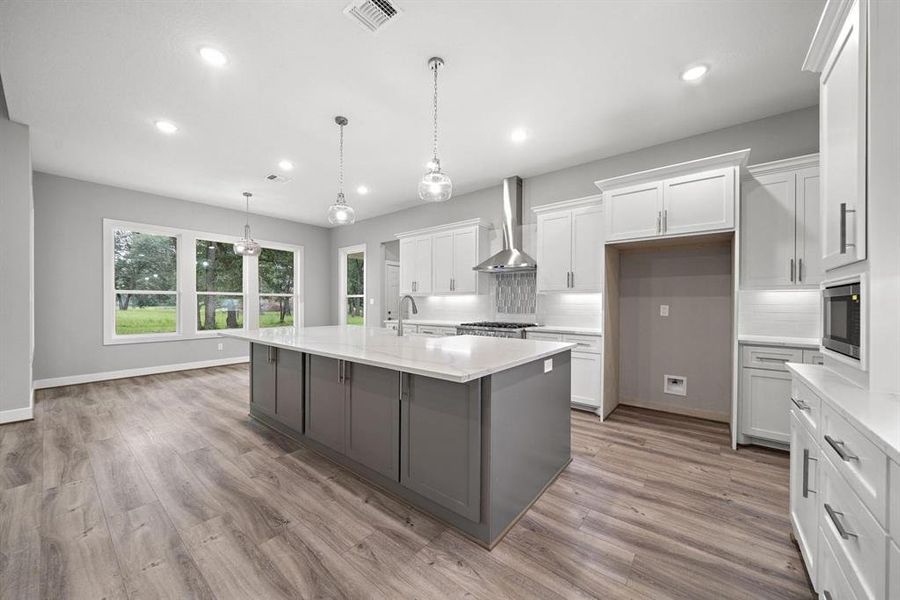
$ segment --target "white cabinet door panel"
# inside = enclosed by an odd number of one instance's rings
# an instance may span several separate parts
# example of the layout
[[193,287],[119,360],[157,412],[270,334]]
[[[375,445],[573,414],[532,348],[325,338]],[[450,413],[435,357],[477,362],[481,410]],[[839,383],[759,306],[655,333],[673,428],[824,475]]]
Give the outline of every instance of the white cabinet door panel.
[[412,294],[414,286],[416,262],[415,256],[416,250],[415,238],[406,238],[400,240],[400,245],[399,249],[400,257],[400,294]]
[[[855,1],[852,7],[821,75],[820,84],[820,164],[822,171],[823,222],[822,231],[823,262],[826,270],[864,259],[866,255],[866,167],[867,153],[866,122],[867,118],[866,103],[867,80],[865,3]],[[841,248],[841,204],[854,212],[846,214],[845,229],[847,247]]]
[[735,169],[731,167],[702,172],[665,180],[663,192],[663,230],[666,235],[672,235],[728,229],[734,227],[734,202],[735,198],[734,185]]
[[796,210],[797,214],[796,229],[797,283],[803,285],[817,286],[824,278],[822,263],[822,254],[819,231],[821,226],[820,209],[820,177],[818,168],[808,168],[796,173]]
[[818,533],[818,511],[817,480],[818,448],[813,437],[796,417],[791,417],[790,482],[790,513],[793,530],[808,570],[810,578],[815,586],[818,561],[817,549]]
[[795,230],[796,178],[793,171],[760,176],[744,182],[743,189],[741,225],[741,276],[743,286],[764,288],[773,287],[786,287],[794,284],[797,265],[793,263],[795,255]]
[[617,189],[604,194],[604,211],[606,215],[606,235],[608,241],[623,240],[658,236],[660,232],[660,212],[662,208],[662,182],[651,182],[651,183]]
[[763,439],[785,443],[790,443],[791,373],[779,371],[743,368],[741,393],[742,415],[741,430],[743,434]]
[[603,290],[604,242],[603,230],[604,228],[602,210],[600,206],[591,206],[572,210],[572,289],[580,291],[599,291]]
[[[453,232],[452,256],[453,270],[452,274],[453,284],[453,293],[476,293],[477,274],[472,268],[478,264],[478,242],[476,229],[467,229]],[[437,253],[435,249],[435,258],[437,261]]]
[[427,294],[432,292],[432,236],[422,236],[415,238],[414,277],[414,293],[421,294]]
[[572,215],[570,210],[561,212],[538,215],[538,229],[539,233],[537,262],[538,266],[537,275],[537,286],[539,291],[567,291],[572,261]]
[[432,239],[433,265],[433,275],[434,293],[448,293],[452,291],[451,286],[451,281],[453,277],[453,235],[450,231],[434,235]]
[[571,352],[571,402],[584,407],[599,408],[600,404],[601,381],[603,365],[601,355],[581,352]]

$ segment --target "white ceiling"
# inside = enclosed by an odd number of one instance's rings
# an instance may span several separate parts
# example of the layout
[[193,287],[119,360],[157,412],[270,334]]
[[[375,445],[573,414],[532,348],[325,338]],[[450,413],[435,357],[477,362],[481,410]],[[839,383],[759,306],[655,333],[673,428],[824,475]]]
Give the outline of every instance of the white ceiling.
[[[525,177],[817,103],[816,77],[799,69],[822,7],[821,1],[439,1],[395,0],[403,15],[375,35],[343,16],[344,1],[202,3],[197,1],[37,2],[9,0],[0,4],[0,67],[12,119],[32,125],[33,162],[37,170],[233,208],[242,207],[241,191],[254,191],[253,212],[322,225],[336,191],[338,131],[332,116],[346,114],[346,194],[361,220],[416,204],[416,184],[430,155],[431,82],[426,60],[436,54],[447,60],[440,77],[441,158],[458,194],[491,185],[512,173]],[[203,62],[196,51],[204,44],[225,50],[231,63],[219,71]],[[678,75],[685,66],[700,62],[710,65],[711,72],[699,86],[683,83]],[[287,185],[264,181],[283,157],[297,164]],[[152,124],[165,117],[181,128],[175,136],[161,135]],[[521,146],[510,142],[511,129],[526,126],[531,137]],[[354,190],[363,182],[372,192],[360,198]]]

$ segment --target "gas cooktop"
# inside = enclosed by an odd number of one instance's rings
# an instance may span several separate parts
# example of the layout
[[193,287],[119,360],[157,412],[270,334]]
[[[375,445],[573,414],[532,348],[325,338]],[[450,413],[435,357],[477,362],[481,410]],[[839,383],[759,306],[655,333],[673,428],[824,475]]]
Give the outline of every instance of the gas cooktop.
[[483,321],[481,322],[460,323],[460,327],[480,327],[487,328],[510,329],[533,327],[538,325],[535,323],[509,322],[495,322]]

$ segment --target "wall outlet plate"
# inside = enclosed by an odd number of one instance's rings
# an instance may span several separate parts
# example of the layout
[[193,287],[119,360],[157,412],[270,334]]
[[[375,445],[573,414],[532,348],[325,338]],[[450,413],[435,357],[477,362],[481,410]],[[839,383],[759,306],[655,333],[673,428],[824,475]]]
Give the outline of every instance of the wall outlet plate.
[[222,351],[224,347],[224,344],[220,342],[217,346],[217,350]]
[[544,373],[547,373],[553,370],[553,360],[552,358],[550,359],[545,359],[544,362]]
[[667,317],[669,316],[669,305],[663,304],[661,305],[660,306],[660,316]]
[[670,375],[666,374],[664,377],[664,393],[681,396],[686,396],[686,377],[678,375]]

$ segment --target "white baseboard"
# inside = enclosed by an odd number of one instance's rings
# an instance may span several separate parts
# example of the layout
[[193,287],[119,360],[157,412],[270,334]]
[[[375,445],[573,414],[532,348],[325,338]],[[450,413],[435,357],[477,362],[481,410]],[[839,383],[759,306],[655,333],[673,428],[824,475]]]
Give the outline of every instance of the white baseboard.
[[10,423],[20,421],[29,420],[33,418],[33,408],[29,406],[30,407],[0,411],[0,424]]
[[249,362],[249,356],[237,357],[156,366],[86,374],[34,380],[33,385],[34,389],[41,389],[109,380],[179,371],[245,363]]

